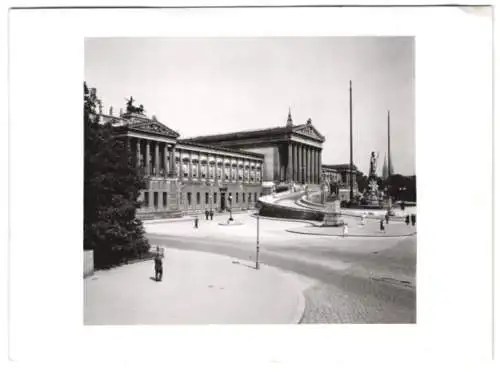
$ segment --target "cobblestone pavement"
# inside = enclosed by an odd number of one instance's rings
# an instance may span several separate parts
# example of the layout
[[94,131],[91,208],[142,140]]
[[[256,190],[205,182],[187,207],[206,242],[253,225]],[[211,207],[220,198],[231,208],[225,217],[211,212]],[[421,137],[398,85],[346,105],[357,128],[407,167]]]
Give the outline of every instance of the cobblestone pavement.
[[[343,238],[339,237],[302,235],[285,232],[287,228],[301,226],[301,222],[266,221],[260,220],[261,244],[260,262],[296,273],[313,279],[311,286],[305,290],[306,308],[302,323],[414,323],[416,319],[416,237],[390,238]],[[238,217],[245,224],[241,226],[227,227],[218,226],[218,221],[205,221],[196,232],[189,223],[170,224],[164,227],[156,224],[154,229],[147,229],[150,242],[176,248],[211,252],[249,260],[255,260],[256,225],[255,218],[243,215]]]

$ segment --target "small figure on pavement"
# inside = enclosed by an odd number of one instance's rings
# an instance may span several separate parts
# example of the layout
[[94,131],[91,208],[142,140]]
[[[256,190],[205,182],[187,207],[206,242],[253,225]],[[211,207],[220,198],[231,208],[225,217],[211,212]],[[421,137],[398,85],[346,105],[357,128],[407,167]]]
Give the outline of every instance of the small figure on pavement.
[[348,228],[347,224],[344,224],[343,226],[343,230],[342,234],[344,234],[341,236],[345,237],[348,233]]
[[157,247],[157,251],[156,255],[154,259],[155,269],[155,280],[157,281],[161,281],[163,272],[162,261],[161,255],[159,251],[159,247]]
[[408,215],[406,215],[405,220],[407,227],[409,225],[410,221],[410,216]]
[[360,223],[363,227],[366,223],[366,218],[364,214],[361,216],[361,221]]
[[380,231],[385,232],[384,220],[382,217],[380,220]]
[[210,220],[213,220],[214,213],[213,210],[210,210],[209,215],[210,213]]
[[206,210],[205,211],[206,220],[208,220],[209,216],[209,212],[210,211]]
[[198,228],[199,220],[198,216],[196,214],[194,221],[194,228],[198,229],[196,228]]
[[411,220],[412,226],[415,226],[416,222],[416,214],[412,214],[411,216]]
[[386,224],[390,223],[389,222],[389,215],[388,211],[385,215]]

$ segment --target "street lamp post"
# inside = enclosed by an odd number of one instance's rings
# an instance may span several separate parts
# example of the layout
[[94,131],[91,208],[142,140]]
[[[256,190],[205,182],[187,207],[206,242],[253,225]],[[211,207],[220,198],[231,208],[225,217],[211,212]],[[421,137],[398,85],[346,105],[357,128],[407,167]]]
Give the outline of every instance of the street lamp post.
[[229,208],[230,214],[229,221],[233,221],[232,212],[232,197],[231,194],[228,198],[229,202]]
[[393,213],[392,209],[392,205],[391,188],[390,190],[391,184],[391,162],[390,141],[390,110],[388,110],[387,113],[387,141],[388,149],[387,147],[388,155],[388,170],[387,189],[388,209],[388,213],[389,215]]
[[255,267],[258,271],[260,267],[259,258],[259,249],[260,251],[259,242],[259,215],[256,216],[257,220],[257,233],[256,250],[256,265]]

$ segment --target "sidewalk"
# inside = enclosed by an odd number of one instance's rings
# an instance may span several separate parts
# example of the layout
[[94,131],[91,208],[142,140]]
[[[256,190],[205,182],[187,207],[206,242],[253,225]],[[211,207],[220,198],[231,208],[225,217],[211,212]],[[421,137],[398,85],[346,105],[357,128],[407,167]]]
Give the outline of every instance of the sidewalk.
[[299,322],[304,312],[305,302],[302,292],[306,286],[305,282],[296,276],[262,264],[259,270],[255,270],[253,263],[213,254],[167,248],[164,263],[164,275],[162,283],[154,281],[153,260],[124,266],[106,271],[97,271],[94,276],[84,279],[84,325],[90,325],[217,324],[294,324]]
[[[354,237],[380,237],[384,238],[393,237],[402,237],[414,235],[416,234],[416,227],[410,225],[408,226],[402,222],[392,220],[387,226],[384,221],[385,231],[380,231],[379,223],[371,220],[366,220],[366,225],[362,225],[358,222],[361,220],[350,217],[343,217],[344,221],[348,224],[348,232],[345,238]],[[323,227],[319,222],[313,226],[305,226],[290,228],[286,230],[287,232],[310,235],[335,236],[343,236],[343,227]]]
[[[147,225],[163,223],[173,223],[180,222],[193,221],[197,214],[200,220],[205,220],[204,210],[202,212],[185,215],[186,216],[175,218],[151,219],[142,221],[144,225]],[[238,210],[232,212],[233,215],[244,214],[248,214],[255,213],[255,210]],[[217,212],[213,217],[225,216],[228,218],[231,214],[228,212]]]

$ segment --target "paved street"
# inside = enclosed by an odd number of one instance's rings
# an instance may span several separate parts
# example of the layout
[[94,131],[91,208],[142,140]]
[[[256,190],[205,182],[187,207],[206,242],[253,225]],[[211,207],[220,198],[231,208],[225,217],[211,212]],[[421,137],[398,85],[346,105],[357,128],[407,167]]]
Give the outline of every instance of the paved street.
[[[346,237],[307,235],[288,233],[286,229],[307,226],[307,223],[270,220],[260,218],[260,259],[263,263],[308,277],[314,280],[312,285],[305,290],[306,308],[302,323],[414,323],[416,319],[416,236],[400,237]],[[235,214],[234,218],[244,223],[240,226],[222,226],[217,223],[227,219],[227,215],[217,215],[213,221],[200,220],[200,229],[194,229],[192,221],[173,223],[157,223],[145,225],[148,237],[152,244],[159,244],[174,248],[210,252],[255,261],[256,233],[256,219],[248,214]],[[376,224],[369,224],[366,228],[376,228]],[[357,223],[354,218],[349,223]]]

